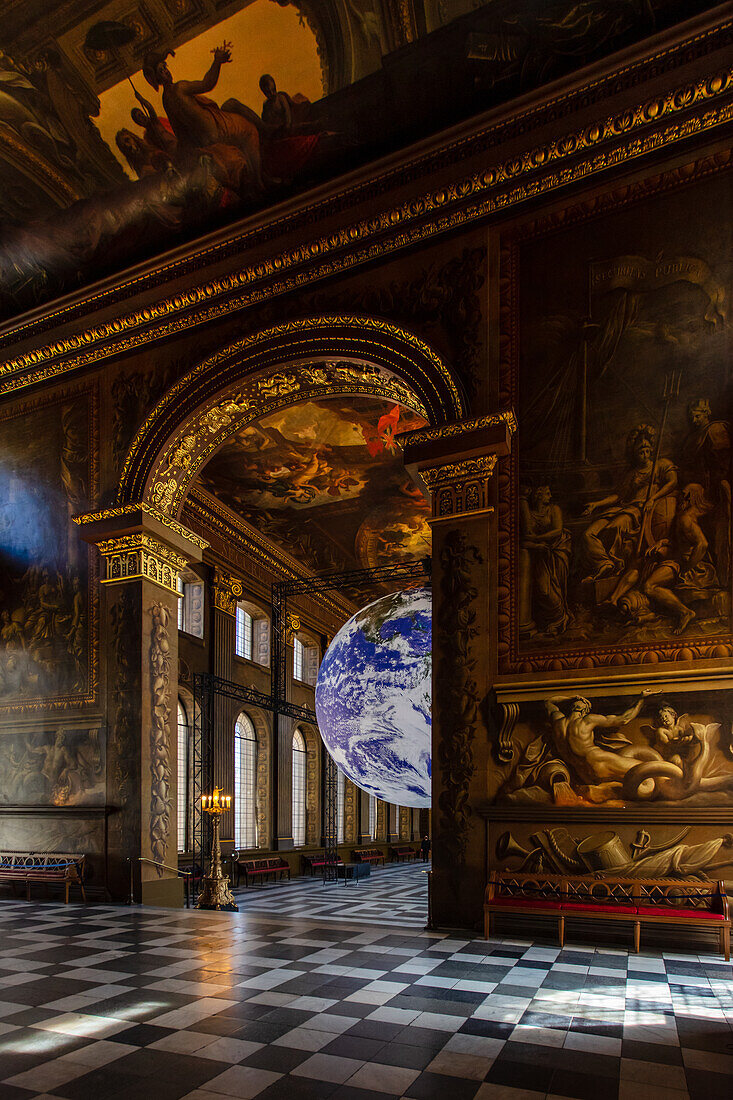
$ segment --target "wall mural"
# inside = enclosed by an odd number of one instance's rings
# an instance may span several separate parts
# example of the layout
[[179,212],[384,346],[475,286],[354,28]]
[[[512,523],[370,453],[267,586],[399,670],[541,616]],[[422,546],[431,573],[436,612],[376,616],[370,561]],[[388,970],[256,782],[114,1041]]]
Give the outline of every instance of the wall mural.
[[390,402],[366,397],[351,397],[308,401],[270,415],[241,430],[208,462],[198,482],[270,539],[317,571],[367,567],[423,557],[430,553],[429,505],[405,473],[396,440],[401,433],[424,426],[425,419]]
[[[512,474],[514,520],[505,508],[502,521],[515,532],[511,568],[518,594],[512,612],[512,657],[520,669],[574,667],[560,655],[594,651],[594,663],[627,663],[654,649],[687,660],[697,655],[727,656],[731,649],[715,650],[714,643],[728,641],[731,630],[731,276],[731,239],[716,213],[730,204],[730,180],[723,178],[626,207],[600,218],[557,231],[555,223],[526,227],[505,243],[505,257],[518,307],[514,361],[505,365],[519,424]],[[586,220],[579,208],[564,214],[566,223]]]
[[0,674],[0,709],[67,704],[89,698],[95,691],[97,604],[90,605],[90,551],[71,524],[71,515],[85,511],[96,497],[96,462],[92,440],[96,422],[96,397],[79,391],[6,413],[0,420]]
[[733,799],[733,708],[727,693],[668,695],[664,698],[652,689],[645,689],[630,699],[598,698],[591,700],[581,695],[556,694],[549,690],[543,703],[520,703],[514,728],[512,762],[492,775],[493,797],[497,803],[543,806],[603,806],[623,809],[643,803],[683,806],[730,806]]
[[[28,0],[18,0],[3,22],[0,61],[0,152],[4,186],[0,201],[0,314],[10,315],[211,229],[524,92],[699,12],[701,0],[652,0],[642,5],[624,1],[608,8],[587,0],[554,0],[538,7],[535,0],[495,0],[490,4],[378,4],[368,0],[243,0],[215,6],[155,0],[120,11],[118,5],[100,4],[73,14],[52,4],[44,14],[44,36],[28,32],[38,16]],[[425,32],[449,23],[433,38]]]
[[0,804],[13,805],[42,805],[65,806],[102,805],[105,800],[105,741],[100,729],[46,731],[41,733],[8,733],[0,736]]

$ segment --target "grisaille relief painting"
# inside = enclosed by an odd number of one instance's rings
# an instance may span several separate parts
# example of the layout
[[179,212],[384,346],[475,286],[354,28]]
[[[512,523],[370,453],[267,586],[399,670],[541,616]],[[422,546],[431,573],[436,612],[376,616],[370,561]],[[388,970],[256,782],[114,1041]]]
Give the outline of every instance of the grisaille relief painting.
[[490,3],[416,1],[408,5],[359,0],[226,0],[214,4],[185,0],[149,0],[122,5],[102,0],[73,9],[57,3],[44,6],[42,36],[37,33],[40,6],[32,0],[15,0],[0,26],[0,163],[4,180],[0,203],[0,315],[8,316],[269,205],[553,79],[713,6],[700,0],[653,0],[640,6],[626,0],[610,6],[584,0],[494,0]]
[[581,694],[553,693],[550,688],[544,701],[520,704],[517,724],[514,729],[512,761],[491,777],[492,795],[497,804],[564,807],[601,806],[621,809],[643,805],[684,807],[729,806],[733,800],[733,710],[727,693],[662,694],[645,688],[637,696],[588,699]]
[[318,571],[366,567],[425,557],[430,551],[429,506],[405,472],[397,441],[400,433],[424,426],[423,418],[388,401],[363,397],[311,401],[274,413],[241,430],[208,462],[198,482],[270,539]]
[[[0,434],[3,445],[0,460],[0,709],[79,701],[91,691],[91,634],[89,588],[89,548],[81,542],[70,516],[85,510],[96,491],[90,449],[90,406],[78,392],[68,398],[35,405],[23,412],[0,417]],[[24,750],[14,750],[14,758],[30,760]]]
[[61,729],[50,732],[3,733],[0,737],[0,804],[74,806],[103,804],[105,799],[105,751],[104,738],[98,729],[72,730]]
[[669,640],[688,645],[687,659],[697,655],[726,656],[713,645],[731,632],[731,280],[732,276],[730,227],[722,212],[730,208],[730,181],[723,179],[661,196],[557,232],[542,231],[514,243],[511,264],[520,303],[514,381],[519,430],[514,480],[516,527],[513,568],[518,594],[514,612],[516,654],[555,654],[637,646],[640,652]]
[[648,828],[621,824],[608,828],[589,829],[571,824],[545,826],[514,824],[500,833],[493,847],[495,864],[517,873],[571,875],[587,875],[591,872],[600,877],[651,879],[716,879],[729,877],[733,858],[733,832],[710,837],[710,827],[653,825]]

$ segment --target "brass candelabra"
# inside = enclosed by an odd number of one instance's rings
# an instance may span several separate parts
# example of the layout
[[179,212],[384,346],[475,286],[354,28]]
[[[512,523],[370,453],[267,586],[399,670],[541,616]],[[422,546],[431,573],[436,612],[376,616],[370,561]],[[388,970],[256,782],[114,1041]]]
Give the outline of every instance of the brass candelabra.
[[221,860],[220,835],[220,816],[231,808],[231,796],[223,795],[221,788],[215,788],[212,795],[202,795],[201,804],[203,812],[211,815],[213,830],[212,850],[209,874],[202,879],[202,888],[196,905],[197,909],[237,911],[238,909],[229,886],[229,877],[223,874]]

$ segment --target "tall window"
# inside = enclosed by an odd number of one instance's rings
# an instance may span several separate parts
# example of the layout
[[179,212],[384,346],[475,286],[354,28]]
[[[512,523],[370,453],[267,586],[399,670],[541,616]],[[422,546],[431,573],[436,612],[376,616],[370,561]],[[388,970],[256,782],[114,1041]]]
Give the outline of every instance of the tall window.
[[296,637],[293,644],[293,676],[295,680],[304,681],[304,668],[305,648],[301,641]]
[[377,803],[376,796],[370,794],[369,799],[369,835],[372,840],[376,839],[377,817]]
[[243,657],[248,660],[252,660],[253,654],[253,617],[242,607],[238,604],[236,608],[235,633],[235,651],[238,656]]
[[177,778],[178,782],[177,797],[177,818],[178,852],[185,852],[188,847],[188,823],[190,752],[189,729],[185,708],[179,698],[177,710],[177,741],[178,749]]
[[343,844],[345,840],[345,775],[339,768],[337,774],[337,844]]
[[182,631],[184,627],[184,607],[185,585],[183,579],[179,574],[177,577],[177,590],[179,594],[177,613],[178,625],[178,630]]
[[295,847],[303,846],[305,842],[306,810],[306,746],[303,733],[297,728],[293,734],[292,751],[292,817],[293,839]]
[[246,713],[240,713],[235,725],[235,762],[234,839],[236,848],[248,849],[257,847],[256,785],[257,781],[257,738],[253,723]]

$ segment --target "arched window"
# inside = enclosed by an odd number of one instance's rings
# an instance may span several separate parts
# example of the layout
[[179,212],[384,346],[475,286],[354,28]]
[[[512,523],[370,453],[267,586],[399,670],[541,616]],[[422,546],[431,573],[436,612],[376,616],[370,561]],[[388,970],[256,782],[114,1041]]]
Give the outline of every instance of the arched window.
[[377,820],[377,803],[376,796],[370,794],[369,799],[369,839],[376,840]]
[[257,823],[256,802],[257,780],[257,738],[254,726],[248,715],[242,712],[236,720],[234,754],[235,762],[234,839],[236,848],[250,849],[257,847]]
[[320,658],[320,650],[318,644],[302,635],[294,637],[293,644],[293,680],[315,687],[317,680]]
[[179,698],[177,708],[177,744],[178,748],[177,763],[177,822],[178,852],[184,852],[188,850],[189,830],[189,811],[190,741],[188,719],[182,702]]
[[293,734],[292,751],[292,818],[293,842],[295,847],[303,846],[305,842],[306,822],[306,746],[304,736],[300,730],[296,729]]
[[343,844],[345,839],[345,775],[339,768],[337,774],[337,844]]

